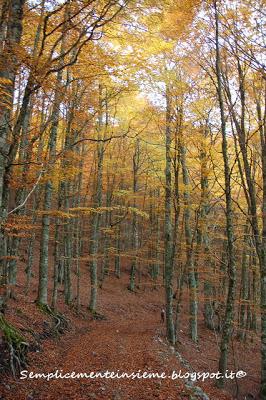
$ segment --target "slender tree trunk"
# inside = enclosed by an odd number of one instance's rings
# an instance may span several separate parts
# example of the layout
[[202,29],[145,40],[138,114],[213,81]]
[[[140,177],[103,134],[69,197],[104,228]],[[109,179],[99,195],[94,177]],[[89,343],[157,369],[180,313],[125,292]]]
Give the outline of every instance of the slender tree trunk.
[[[72,222],[70,218],[65,222],[64,229],[64,295],[66,304],[70,305],[72,300],[72,280],[71,276],[72,262],[73,240],[72,241],[73,235]],[[65,187],[64,204],[65,212],[69,212],[70,204],[69,200],[69,196],[71,192],[71,186],[72,186],[70,182],[66,182]]]
[[[19,151],[19,162],[23,165],[22,173],[22,180],[24,183],[27,179],[27,175],[29,168],[29,163],[31,156],[31,151],[29,148],[29,130],[31,117],[32,105],[28,111],[26,117],[24,121],[24,125],[22,131],[22,138]],[[8,255],[12,257],[8,264],[7,268],[9,275],[9,284],[12,286],[16,284],[17,276],[17,262],[19,250],[21,239],[18,235],[10,239],[10,244],[7,249]],[[21,204],[22,204],[26,197],[27,193],[26,187],[20,187],[16,193],[15,204],[15,208]],[[18,216],[23,216],[25,213],[25,207],[18,209],[14,214]]]
[[213,312],[212,302],[213,298],[213,286],[212,282],[213,268],[213,263],[210,256],[210,247],[208,231],[208,215],[210,206],[209,201],[209,187],[207,153],[207,147],[208,121],[206,121],[206,125],[203,129],[203,135],[200,153],[201,167],[201,200],[198,226],[197,239],[198,243],[197,259],[200,257],[199,250],[202,249],[201,257],[203,258],[205,272],[203,288],[204,292],[204,320],[205,324],[208,329],[214,329]]
[[[38,290],[37,303],[44,305],[48,304],[47,290],[48,280],[48,265],[49,249],[50,227],[50,217],[49,213],[52,206],[53,184],[50,178],[45,185],[44,201],[42,223],[41,241],[40,252],[39,275],[39,281]],[[62,72],[60,71],[57,76],[57,88],[55,92],[55,97],[53,106],[53,110],[51,118],[52,122],[50,133],[48,148],[49,150],[49,165],[51,169],[51,167],[55,160],[56,149],[57,139],[59,120],[61,97],[60,89],[62,90],[61,86],[62,78]],[[62,46],[63,49],[63,43]]]
[[[32,275],[33,259],[34,249],[36,234],[37,233],[33,232],[30,237],[28,244],[28,251],[27,249],[28,256],[27,265],[25,271],[27,275],[25,290],[25,293],[28,294],[30,287],[31,279]],[[33,226],[36,222],[38,217],[36,211],[38,210],[41,200],[42,191],[40,186],[38,186],[34,193],[32,209],[33,209],[33,214],[31,222]],[[45,112],[44,111],[45,107],[44,102],[44,98],[43,101],[41,115],[41,125],[40,123],[41,130],[41,134],[43,133],[44,129],[44,116]],[[43,148],[43,140],[41,136],[39,140],[38,147],[37,156],[38,154],[38,159],[41,159]]]
[[[51,305],[52,309],[56,309],[58,293],[58,284],[63,282],[63,274],[61,273],[63,260],[62,261],[61,246],[62,248],[61,237],[62,233],[61,228],[62,222],[61,224],[61,219],[58,215],[55,220],[55,224],[54,245],[54,263],[53,284],[53,288]],[[60,182],[58,192],[58,210],[62,210],[63,194],[62,182]]]
[[110,237],[110,233],[108,232],[108,228],[110,228],[111,223],[112,213],[110,209],[112,202],[112,195],[110,185],[110,178],[111,177],[107,176],[107,180],[106,199],[106,205],[107,209],[105,219],[105,223],[107,230],[104,235],[104,245],[103,243],[104,250],[104,256],[102,265],[101,278],[101,285],[102,287],[105,278],[109,273],[109,255]]
[[[80,293],[81,275],[80,262],[82,238],[82,222],[80,216],[75,222],[73,239],[74,243],[74,252],[76,263],[76,273],[77,277],[76,286],[76,297],[77,311],[80,312],[81,302]],[[82,180],[83,178],[83,165],[84,147],[84,143],[78,151],[79,155],[81,155],[81,159],[79,165],[80,172],[77,177],[76,188],[78,193],[73,206],[79,208],[81,203]]]
[[165,180],[165,261],[165,286],[166,308],[166,321],[167,339],[171,344],[175,344],[175,331],[173,317],[173,264],[172,262],[173,258],[172,254],[173,246],[173,230],[171,217],[172,193],[171,170],[171,156],[170,152],[171,144],[171,105],[170,96],[171,96],[169,88],[167,86],[166,95],[167,104],[166,109],[166,122],[165,139],[166,157]]
[[[260,122],[261,143],[262,147],[262,164],[263,186],[263,194],[262,217],[262,221],[263,225],[262,230],[262,241],[261,252],[260,273],[261,295],[261,300],[260,304],[261,308],[261,355],[262,359],[261,368],[261,394],[262,398],[266,398],[266,117],[266,108],[264,117],[263,122],[261,117],[259,118]],[[264,98],[266,101],[266,85],[264,81]],[[259,106],[258,108],[258,115],[261,115]]]
[[[92,234],[90,250],[90,255],[92,259],[90,263],[91,290],[90,295],[89,309],[92,313],[96,311],[97,298],[98,280],[98,264],[97,255],[99,243],[99,230],[101,218],[101,214],[97,212],[93,214],[92,229]],[[97,144],[97,173],[96,184],[95,203],[95,208],[102,207],[102,181],[103,167],[104,147],[103,142],[99,141]],[[99,107],[98,130],[98,139],[103,139],[103,109],[102,88],[100,84],[99,89]]]
[[228,288],[225,316],[222,330],[222,334],[220,346],[219,370],[223,377],[217,380],[217,387],[224,387],[224,375],[226,371],[228,362],[228,357],[229,343],[231,335],[234,318],[234,307],[236,284],[236,269],[235,260],[234,237],[233,214],[231,188],[231,183],[230,168],[228,156],[228,149],[226,129],[226,120],[224,106],[222,83],[219,35],[219,20],[217,6],[217,0],[214,1],[216,35],[215,39],[216,49],[216,66],[217,88],[217,92],[219,104],[221,121],[222,143],[222,149],[224,165],[225,194],[226,196],[226,229],[228,249],[228,273],[229,277]]
[[[130,277],[129,290],[134,292],[135,288],[135,284],[137,265],[137,252],[139,245],[138,221],[136,212],[134,210],[132,221],[132,243],[133,257],[131,265]],[[138,191],[138,174],[140,158],[140,146],[139,139],[137,139],[136,142],[135,152],[133,158],[133,194],[134,198],[133,203],[133,207],[136,208],[136,195]]]
[[115,276],[118,278],[122,277],[121,276],[121,261],[120,257],[121,247],[121,226],[119,225],[117,229],[116,236],[116,246],[115,263]]
[[249,298],[249,272],[248,268],[250,263],[249,262],[250,254],[249,256],[250,251],[249,249],[250,245],[249,234],[249,221],[247,221],[244,230],[244,238],[242,258],[241,279],[240,297],[239,318],[239,330],[238,335],[241,340],[245,340],[246,332],[246,321],[248,313],[247,303]]
[[184,188],[184,216],[187,257],[186,262],[186,268],[188,272],[189,288],[189,308],[190,312],[189,319],[189,324],[190,336],[193,341],[197,342],[198,338],[197,319],[198,313],[197,290],[197,286],[195,274],[194,258],[193,241],[193,236],[191,226],[191,209],[190,194],[189,190],[190,182],[186,159],[186,150],[185,146],[181,142],[180,147],[180,155],[182,168]]

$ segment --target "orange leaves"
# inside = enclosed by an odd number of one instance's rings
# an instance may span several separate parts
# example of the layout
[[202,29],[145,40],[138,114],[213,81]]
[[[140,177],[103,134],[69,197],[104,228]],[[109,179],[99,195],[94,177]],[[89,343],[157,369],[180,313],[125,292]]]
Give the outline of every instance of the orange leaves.
[[23,216],[13,215],[7,222],[4,226],[5,234],[9,237],[26,238],[31,236],[32,232],[33,231],[38,229],[38,226],[33,224],[29,222],[28,218]]

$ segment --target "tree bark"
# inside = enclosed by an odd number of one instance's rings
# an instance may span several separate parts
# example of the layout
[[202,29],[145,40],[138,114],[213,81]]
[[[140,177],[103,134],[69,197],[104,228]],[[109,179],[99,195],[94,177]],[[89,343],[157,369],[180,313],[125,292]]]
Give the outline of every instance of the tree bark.
[[223,374],[221,378],[217,380],[217,387],[224,387],[224,376],[227,368],[228,360],[229,341],[231,336],[234,317],[234,307],[236,284],[236,269],[235,260],[234,237],[233,214],[232,201],[230,168],[228,156],[228,147],[226,129],[226,121],[224,104],[222,82],[219,34],[219,21],[217,5],[217,0],[214,1],[215,19],[215,35],[216,57],[217,94],[219,103],[221,123],[222,143],[222,150],[224,165],[225,196],[226,198],[226,229],[228,252],[228,276],[229,280],[228,285],[228,292],[227,296],[225,316],[223,324],[220,348],[219,371]]
[[166,323],[167,339],[171,344],[175,344],[175,331],[173,317],[173,262],[172,264],[173,257],[172,253],[173,249],[173,232],[171,211],[172,201],[172,193],[171,170],[171,155],[170,151],[171,145],[171,103],[169,86],[166,90],[166,118],[165,141],[166,158],[165,177],[165,255],[164,259],[165,265],[165,289],[166,311]]

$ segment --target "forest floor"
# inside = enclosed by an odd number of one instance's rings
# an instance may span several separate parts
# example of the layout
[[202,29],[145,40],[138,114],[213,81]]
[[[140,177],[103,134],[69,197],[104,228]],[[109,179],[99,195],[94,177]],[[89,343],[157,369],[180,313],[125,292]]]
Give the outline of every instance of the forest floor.
[[[165,341],[165,326],[160,321],[160,310],[164,300],[163,290],[139,289],[137,293],[132,293],[127,290],[127,276],[125,272],[121,280],[111,277],[107,278],[103,289],[99,289],[98,312],[105,316],[106,320],[93,320],[86,308],[86,300],[88,296],[88,288],[82,292],[82,306],[79,316],[76,311],[65,306],[63,302],[63,291],[59,292],[59,309],[71,322],[71,328],[59,337],[47,337],[41,340],[41,351],[29,352],[27,371],[45,373],[58,371],[69,372],[113,371],[128,372],[165,372],[168,376],[174,371],[188,371],[180,363],[173,350]],[[11,400],[73,400],[151,400],[155,399],[162,400],[197,399],[185,385],[185,379],[104,379],[53,379],[49,381],[42,379],[15,379],[6,373],[1,371],[0,380],[0,399]],[[211,400],[245,399],[246,393],[251,393],[255,396],[259,388],[259,341],[255,336],[253,342],[241,343],[234,341],[234,359],[230,359],[228,369],[233,371],[244,370],[248,375],[238,381],[239,394],[236,398],[236,381],[227,381],[224,391],[216,389],[214,380],[197,381],[195,385],[201,387]],[[180,342],[176,349],[195,371],[216,372],[219,352],[215,334],[204,328],[203,321],[199,321],[199,346],[194,345],[187,335],[188,321],[182,316],[180,336]],[[44,332],[49,322],[49,317],[44,315],[35,305],[36,289],[27,296],[23,294],[23,277],[17,289],[17,299],[10,301],[5,317],[24,333],[29,341],[33,338],[26,332],[30,328],[39,333]]]

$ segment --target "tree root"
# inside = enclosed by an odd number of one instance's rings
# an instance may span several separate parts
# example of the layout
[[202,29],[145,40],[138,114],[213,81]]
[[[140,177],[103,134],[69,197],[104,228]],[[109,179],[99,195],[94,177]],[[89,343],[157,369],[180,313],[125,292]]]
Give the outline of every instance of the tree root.
[[27,366],[26,358],[29,346],[29,345],[23,336],[19,332],[16,328],[6,321],[3,315],[0,314],[0,329],[3,333],[4,352],[9,352],[9,360],[6,365],[11,371],[14,377],[16,377],[16,374],[21,371],[21,369]]
[[61,313],[57,311],[52,310],[48,305],[40,304],[38,304],[38,308],[45,314],[51,317],[53,322],[49,332],[45,332],[47,333],[42,336],[58,336],[59,334],[63,334],[69,327],[69,322],[67,318]]
[[107,320],[106,316],[95,311],[90,311],[94,320]]

